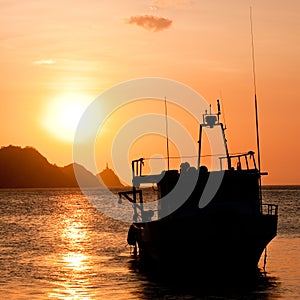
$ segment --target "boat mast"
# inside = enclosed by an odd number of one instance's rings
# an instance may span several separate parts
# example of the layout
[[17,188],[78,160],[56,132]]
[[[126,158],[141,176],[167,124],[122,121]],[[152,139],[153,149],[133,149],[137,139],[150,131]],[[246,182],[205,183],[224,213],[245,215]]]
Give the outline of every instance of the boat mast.
[[165,116],[166,132],[166,142],[167,158],[167,168],[169,172],[169,145],[168,128],[168,122],[167,105],[167,101],[165,96],[165,102],[164,100],[165,108]]
[[251,37],[252,57],[252,64],[253,78],[254,94],[255,110],[256,128],[256,132],[257,152],[258,161],[259,181],[259,186],[260,192],[259,190],[260,196],[260,200],[262,199],[261,192],[261,169],[260,150],[259,130],[258,117],[258,106],[257,99],[256,86],[255,61],[254,44],[254,40],[252,16],[252,8],[250,5],[250,17],[251,33]]
[[250,7],[250,15],[251,33],[251,37],[252,55],[252,66],[253,76],[254,94],[255,108],[256,126],[256,136],[257,142],[258,160],[258,167],[259,171],[261,170],[260,159],[260,149],[259,136],[258,117],[258,107],[257,100],[256,85],[255,62],[254,43],[254,38],[252,20],[252,7]]

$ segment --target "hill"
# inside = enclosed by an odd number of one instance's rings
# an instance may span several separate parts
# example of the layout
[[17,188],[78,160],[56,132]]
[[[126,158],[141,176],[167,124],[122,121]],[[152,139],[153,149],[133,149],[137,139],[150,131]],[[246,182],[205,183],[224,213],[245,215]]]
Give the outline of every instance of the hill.
[[[0,188],[39,188],[62,187],[78,187],[74,169],[76,169],[76,175],[80,177],[84,187],[94,187],[99,186],[99,181],[98,176],[96,176],[79,164],[73,164],[73,163],[63,167],[59,167],[51,163],[34,148],[30,147],[26,147],[22,148],[18,146],[10,146],[0,148]],[[102,177],[103,182],[108,186],[107,182],[111,184],[111,175],[106,172]]]
[[108,168],[108,164],[107,164],[105,169],[97,175],[101,182],[102,180],[106,186],[110,188],[115,188],[122,187],[124,186],[116,175],[112,169]]

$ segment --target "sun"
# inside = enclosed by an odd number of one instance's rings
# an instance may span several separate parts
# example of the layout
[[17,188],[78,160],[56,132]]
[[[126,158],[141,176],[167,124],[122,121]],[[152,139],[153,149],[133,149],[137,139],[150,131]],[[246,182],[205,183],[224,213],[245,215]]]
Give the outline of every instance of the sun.
[[63,94],[51,99],[47,104],[44,111],[42,118],[42,124],[44,128],[56,138],[66,142],[73,142],[74,137],[77,126],[81,117],[88,105],[91,101],[91,97],[87,95],[81,94],[69,93],[67,94]]

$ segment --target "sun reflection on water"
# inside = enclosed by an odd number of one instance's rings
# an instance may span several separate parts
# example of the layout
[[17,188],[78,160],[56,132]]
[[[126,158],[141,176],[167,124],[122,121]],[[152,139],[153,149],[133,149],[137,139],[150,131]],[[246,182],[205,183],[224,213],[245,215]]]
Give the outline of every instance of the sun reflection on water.
[[87,228],[84,223],[78,220],[80,216],[75,214],[63,221],[63,229],[61,235],[61,239],[63,242],[64,246],[61,252],[60,258],[57,262],[60,266],[60,276],[56,282],[56,286],[52,291],[48,293],[48,298],[62,299],[67,300],[71,299],[86,300],[92,299],[92,295],[91,290],[93,287],[90,281],[90,277],[93,272],[93,267],[91,263],[91,257],[86,250],[89,239]]
[[70,252],[64,255],[63,256],[63,260],[67,267],[73,270],[74,271],[80,272],[89,269],[89,265],[88,267],[87,262],[88,257],[85,255],[81,253],[78,253]]
[[62,240],[69,246],[72,246],[77,247],[85,241],[87,240],[87,231],[84,225],[79,221],[75,221],[69,219],[65,221],[65,226],[61,236]]

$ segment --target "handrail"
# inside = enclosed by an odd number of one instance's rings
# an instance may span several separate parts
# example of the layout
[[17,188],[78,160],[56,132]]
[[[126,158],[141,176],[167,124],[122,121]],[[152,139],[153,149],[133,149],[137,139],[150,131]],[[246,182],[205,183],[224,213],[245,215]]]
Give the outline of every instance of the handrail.
[[132,163],[132,173],[133,177],[138,176],[142,176],[142,167],[144,164],[144,158],[139,158],[141,159],[133,160]]
[[220,161],[220,166],[222,169],[222,160],[225,159],[229,160],[231,166],[231,161],[233,158],[237,158],[238,159],[238,163],[239,167],[238,168],[242,167],[241,166],[241,158],[245,158],[246,168],[248,170],[250,169],[249,164],[249,162],[248,158],[253,161],[254,169],[257,169],[253,151],[249,151],[245,153],[233,154],[228,154],[228,156],[225,156],[219,157]]
[[261,211],[263,215],[272,215],[277,216],[278,214],[278,205],[274,204],[262,204],[261,207]]

